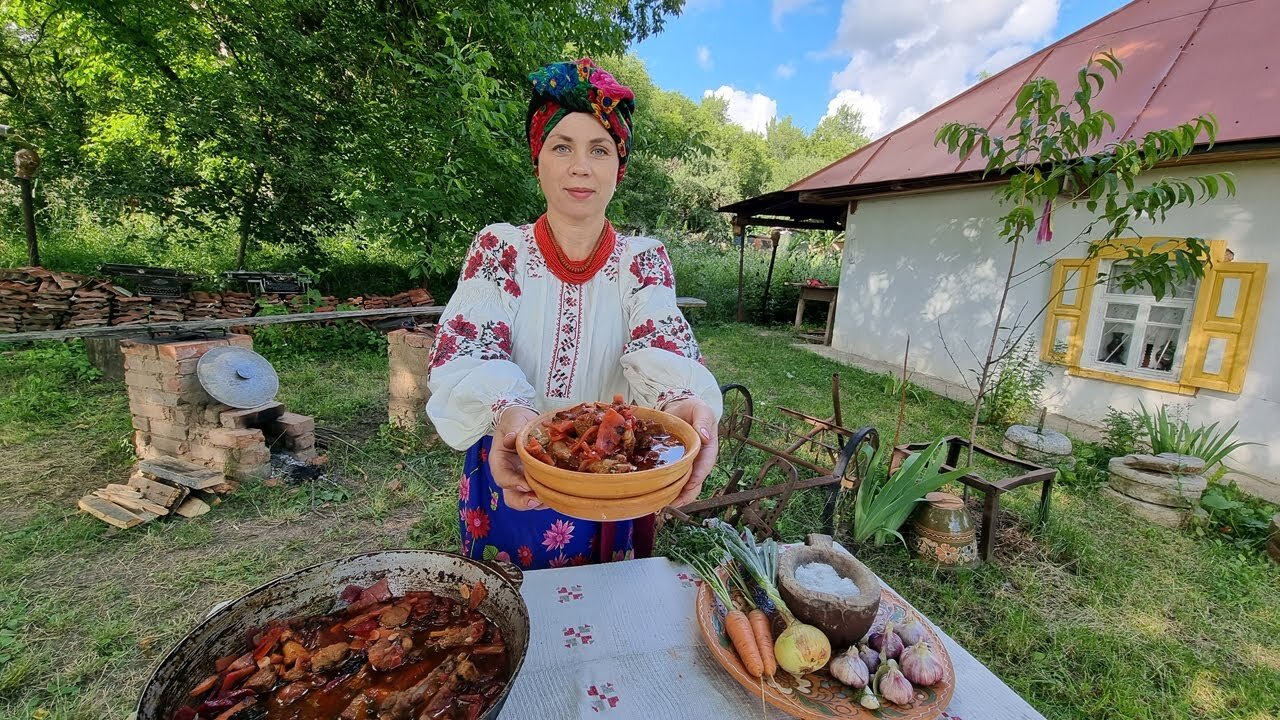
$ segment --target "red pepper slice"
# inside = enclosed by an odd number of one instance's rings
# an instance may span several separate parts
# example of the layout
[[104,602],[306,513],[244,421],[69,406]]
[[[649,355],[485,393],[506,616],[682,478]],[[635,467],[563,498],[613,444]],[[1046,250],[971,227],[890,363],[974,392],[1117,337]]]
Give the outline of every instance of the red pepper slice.
[[267,632],[254,650],[253,657],[255,661],[259,660],[269,654],[284,633],[284,627],[275,627]]
[[240,682],[256,672],[257,670],[256,665],[245,668],[228,672],[224,677],[220,690],[220,694],[226,694]]
[[540,461],[550,465],[555,465],[554,461],[547,453],[541,444],[537,439],[530,437],[526,445],[526,450],[531,456]]
[[609,408],[605,413],[594,443],[596,451],[602,456],[608,456],[616,453],[626,429],[626,419],[613,408]]

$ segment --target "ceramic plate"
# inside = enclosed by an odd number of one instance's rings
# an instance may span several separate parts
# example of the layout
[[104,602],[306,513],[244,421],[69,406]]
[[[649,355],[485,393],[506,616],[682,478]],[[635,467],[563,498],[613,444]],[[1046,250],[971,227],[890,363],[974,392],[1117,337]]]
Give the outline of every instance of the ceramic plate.
[[[953,695],[955,683],[954,669],[948,653],[940,638],[926,620],[889,589],[882,587],[882,599],[874,626],[881,627],[886,621],[904,622],[911,617],[918,619],[926,629],[929,646],[944,666],[943,679],[932,687],[915,688],[915,700],[909,705],[893,705],[881,699],[881,708],[873,711],[862,707],[858,701],[863,691],[848,687],[832,678],[825,669],[797,678],[781,670],[764,685],[765,700],[779,710],[804,720],[824,720],[828,718],[858,718],[864,720],[879,718],[898,720],[933,720],[945,710]],[[748,674],[738,658],[724,630],[722,620],[715,608],[712,593],[705,583],[700,582],[696,602],[696,615],[704,641],[718,662],[752,695],[759,697],[760,683]],[[835,648],[832,652],[839,652],[844,648]]]

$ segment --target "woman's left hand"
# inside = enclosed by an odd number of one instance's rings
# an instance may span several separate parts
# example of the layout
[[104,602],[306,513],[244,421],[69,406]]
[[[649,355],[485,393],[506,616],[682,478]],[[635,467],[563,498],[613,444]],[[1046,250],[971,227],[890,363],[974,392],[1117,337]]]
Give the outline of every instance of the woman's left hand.
[[700,451],[694,462],[690,477],[679,496],[670,505],[681,506],[692,502],[698,498],[704,482],[714,465],[718,454],[718,440],[717,421],[714,410],[704,401],[696,397],[690,397],[671,402],[663,410],[689,423],[700,435],[702,442]]

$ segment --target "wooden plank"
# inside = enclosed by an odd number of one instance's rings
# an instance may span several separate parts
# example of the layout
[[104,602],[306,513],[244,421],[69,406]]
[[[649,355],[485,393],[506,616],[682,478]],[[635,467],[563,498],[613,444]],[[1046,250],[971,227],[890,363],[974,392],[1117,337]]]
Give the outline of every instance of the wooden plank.
[[144,493],[139,489],[128,485],[116,484],[108,484],[104,489],[108,492],[138,499],[142,499]]
[[79,499],[78,504],[79,509],[113,526],[126,529],[142,524],[144,519],[111,502],[89,494]]
[[707,302],[702,299],[694,297],[678,297],[676,303],[679,308],[703,308],[707,307]]
[[211,488],[226,482],[223,474],[213,469],[191,463],[175,458],[160,458],[141,462],[138,467],[143,473],[193,489],[200,490]]
[[200,499],[195,497],[189,497],[178,506],[174,512],[182,517],[193,518],[208,512],[211,508],[207,503]]
[[168,510],[162,506],[145,500],[140,497],[136,498],[110,491],[101,489],[93,491],[93,495],[118,505],[146,519],[145,515],[150,514],[153,518],[168,514]]
[[34,331],[0,335],[0,344],[46,340],[61,340],[75,338],[140,337],[162,333],[188,333],[209,330],[223,330],[239,327],[351,319],[367,319],[397,317],[440,316],[445,306],[415,307],[273,315],[211,320],[90,327],[74,329],[49,331]]
[[185,498],[189,490],[183,486],[174,486],[166,483],[148,479],[139,475],[130,478],[129,485],[141,491],[144,498],[152,502],[171,509]]

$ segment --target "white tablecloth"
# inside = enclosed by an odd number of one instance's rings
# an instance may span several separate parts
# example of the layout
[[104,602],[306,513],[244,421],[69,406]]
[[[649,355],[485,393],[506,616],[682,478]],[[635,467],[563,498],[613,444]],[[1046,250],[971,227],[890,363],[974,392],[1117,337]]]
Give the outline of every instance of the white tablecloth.
[[[770,706],[763,712],[759,697],[751,694],[723,670],[705,647],[694,614],[696,588],[692,571],[662,558],[528,572],[521,590],[531,615],[531,640],[526,660],[500,716],[504,720],[595,718],[662,720],[681,718],[788,718]],[[951,720],[1043,720],[1042,716],[953,640],[938,629],[956,670],[957,686],[951,703],[942,717]]]

